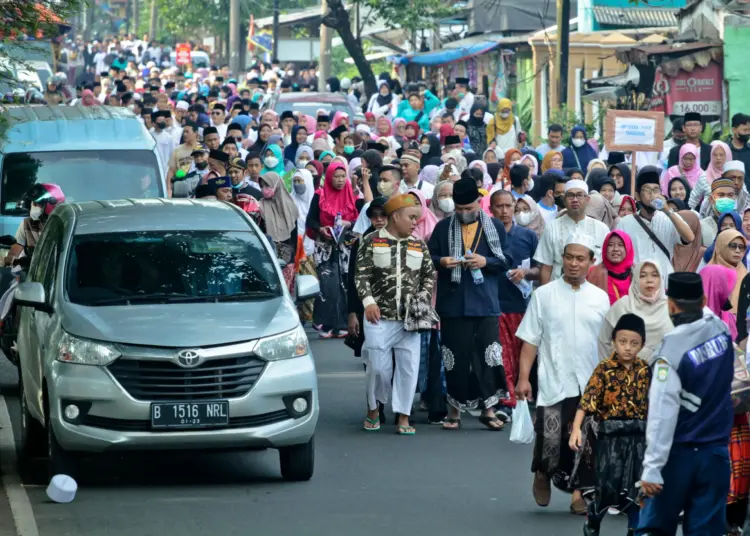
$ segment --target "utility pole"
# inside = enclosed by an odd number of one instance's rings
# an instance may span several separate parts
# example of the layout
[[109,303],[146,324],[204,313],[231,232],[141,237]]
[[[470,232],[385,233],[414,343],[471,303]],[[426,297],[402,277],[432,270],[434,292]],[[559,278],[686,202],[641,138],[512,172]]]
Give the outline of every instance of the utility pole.
[[92,1],[87,4],[85,8],[85,22],[84,41],[91,41],[93,30],[94,15],[95,3]]
[[[332,30],[321,22],[320,31],[320,57],[319,64],[318,91],[325,92],[328,78],[331,76],[331,58],[332,36]],[[328,14],[328,5],[327,0],[322,0],[321,5],[322,18]]]
[[230,0],[229,19],[229,66],[233,75],[237,76],[240,71],[239,53],[240,49],[240,35],[239,37],[240,24],[239,20],[240,14],[240,9],[239,0]]
[[279,24],[279,0],[274,0],[273,5],[273,25],[272,30],[273,34],[272,55],[272,61],[278,61]]
[[568,66],[569,60],[570,0],[557,0],[557,35],[556,58],[556,73],[558,77],[558,102],[560,107],[567,105],[568,89]]
[[138,36],[139,26],[139,14],[140,6],[138,0],[132,0],[132,8],[133,24],[133,28],[132,32],[135,34],[137,39],[140,39],[140,36]]
[[150,13],[149,38],[150,41],[154,41],[156,37],[157,27],[157,0],[151,0]]

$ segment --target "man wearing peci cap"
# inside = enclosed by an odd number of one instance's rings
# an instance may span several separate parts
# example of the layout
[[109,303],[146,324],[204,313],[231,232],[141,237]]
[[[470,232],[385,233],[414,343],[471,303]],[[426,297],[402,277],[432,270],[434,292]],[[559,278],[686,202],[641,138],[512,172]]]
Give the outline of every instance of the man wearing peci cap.
[[410,189],[415,189],[421,191],[426,199],[430,200],[433,196],[434,186],[427,182],[419,179],[421,154],[418,150],[412,149],[406,149],[403,152],[399,161],[403,176],[400,186],[400,192],[405,193]]
[[[684,123],[685,143],[690,143],[699,148],[700,154],[700,163],[701,169],[709,169],[711,156],[711,145],[704,143],[700,138],[703,128],[702,117],[700,113],[694,112],[689,112],[684,115]],[[668,167],[677,166],[679,163],[679,155],[681,145],[672,148],[669,153],[668,162]]]
[[[710,196],[707,196],[701,206],[701,238],[704,246],[709,247],[714,241],[719,231],[718,219],[725,212],[736,211],[743,215],[745,206],[738,204],[738,199],[743,199],[742,205],[747,205],[747,193],[744,189],[744,165],[742,171],[733,161],[728,163],[729,167],[725,164],[724,172],[720,178],[714,179],[710,186],[711,190]],[[735,163],[741,165],[740,161]]]
[[[659,272],[666,275],[674,271],[671,260],[676,245],[680,244],[687,245],[693,242],[696,238],[689,226],[678,213],[669,207],[660,191],[660,180],[661,170],[655,166],[645,166],[638,173],[636,180],[636,200],[640,201],[640,209],[636,213],[625,216],[618,222],[617,229],[626,232],[632,240],[634,255],[634,265],[646,260],[655,260],[659,265]],[[666,277],[662,277],[662,287],[666,282]],[[656,208],[661,201],[661,208]]]
[[249,195],[259,201],[262,197],[262,192],[251,185],[247,175],[246,162],[240,157],[234,157],[229,159],[228,174],[231,180],[233,190],[235,195],[242,194]]
[[[434,283],[434,270],[427,245],[413,235],[421,211],[413,196],[405,194],[390,198],[384,206],[388,221],[385,227],[366,236],[357,254],[355,284],[359,298],[364,306],[364,343],[362,350],[367,370],[367,392],[368,410],[364,425],[365,431],[376,431],[380,428],[379,403],[387,404],[392,399],[392,408],[397,417],[397,430],[400,435],[412,435],[416,432],[409,422],[417,381],[420,360],[421,338],[415,327],[407,322],[418,316],[427,323],[427,329],[438,320],[430,305]],[[424,308],[424,316],[420,316],[420,308]]]
[[637,535],[675,534],[681,512],[685,511],[681,531],[687,535],[720,535],[726,533],[726,499],[730,486],[730,466],[728,446],[734,416],[730,392],[734,373],[734,352],[731,338],[725,323],[714,315],[704,315],[703,310],[706,300],[700,275],[689,272],[679,272],[669,275],[667,288],[668,308],[675,329],[664,337],[662,344],[649,360],[653,373],[649,395],[649,405],[646,436],[647,442],[640,487],[646,498],[640,516]]
[[595,257],[595,264],[602,260],[602,245],[609,230],[606,224],[590,217],[585,214],[589,200],[587,183],[577,179],[568,181],[564,184],[564,203],[566,212],[545,226],[540,242],[535,254],[534,258],[540,265],[540,284],[543,285],[554,279],[558,279],[562,275],[564,243],[568,236],[575,233],[580,234],[585,234],[593,238]]
[[[592,235],[579,228],[564,240],[562,260],[562,276],[532,292],[530,303],[515,335],[524,342],[521,352],[518,383],[515,390],[518,400],[530,399],[532,393],[529,377],[532,366],[538,355],[539,362],[538,375],[537,412],[535,426],[537,433],[531,470],[534,474],[533,494],[538,506],[546,506],[550,503],[552,478],[558,486],[572,474],[574,454],[568,447],[569,435],[581,395],[584,391],[591,375],[599,361],[597,346],[598,336],[605,316],[610,307],[608,294],[587,281],[586,277],[595,260],[597,243]],[[579,490],[575,490],[571,502],[571,512],[579,514],[585,513],[586,505]]]
[[218,201],[232,201],[233,195],[231,180],[227,175],[222,177],[217,177],[208,179],[207,183]]
[[[151,116],[153,127],[150,131],[156,142],[156,148],[164,164],[169,164],[172,153],[178,145],[178,142],[171,133],[167,131],[167,119],[171,117],[171,112],[158,110],[152,112]],[[167,178],[169,182],[170,177]]]

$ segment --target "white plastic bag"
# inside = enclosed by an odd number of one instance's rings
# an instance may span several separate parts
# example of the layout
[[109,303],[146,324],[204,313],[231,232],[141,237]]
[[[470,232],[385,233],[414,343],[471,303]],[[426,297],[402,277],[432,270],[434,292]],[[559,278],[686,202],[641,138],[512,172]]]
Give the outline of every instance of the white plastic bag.
[[512,412],[512,427],[510,435],[510,441],[519,444],[531,444],[535,439],[534,425],[531,417],[527,401],[523,401],[519,400]]

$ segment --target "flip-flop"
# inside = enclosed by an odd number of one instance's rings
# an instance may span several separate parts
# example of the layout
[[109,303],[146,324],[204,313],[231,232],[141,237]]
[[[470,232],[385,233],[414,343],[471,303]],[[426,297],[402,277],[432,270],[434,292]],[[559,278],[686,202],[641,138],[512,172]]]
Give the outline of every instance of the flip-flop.
[[[504,426],[501,420],[494,416],[491,417],[487,416],[480,416],[478,419],[480,423],[482,423],[488,430],[495,431],[503,431]],[[494,426],[489,423],[497,423],[501,426]]]
[[379,419],[373,419],[367,418],[366,417],[365,422],[373,426],[371,427],[363,426],[363,429],[368,432],[374,432],[380,430],[380,423]]
[[410,435],[408,436],[415,435],[416,430],[412,427],[408,425],[399,425],[397,428],[397,434],[400,435]]
[[[444,418],[442,429],[451,431],[454,430],[459,430],[461,427],[461,419],[459,418],[446,418],[445,420]],[[448,427],[444,426],[447,424],[454,424],[458,425],[454,427]]]

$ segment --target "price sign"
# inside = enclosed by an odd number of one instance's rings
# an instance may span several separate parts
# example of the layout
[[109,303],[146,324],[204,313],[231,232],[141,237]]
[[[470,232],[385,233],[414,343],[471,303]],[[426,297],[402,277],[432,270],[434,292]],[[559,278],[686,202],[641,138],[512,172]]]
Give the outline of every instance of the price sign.
[[191,63],[191,45],[188,43],[181,43],[176,45],[175,51],[176,55],[176,61],[177,65],[187,65]]
[[673,107],[673,115],[683,115],[690,112],[696,112],[705,115],[713,115],[717,116],[721,115],[721,101],[675,101]]

